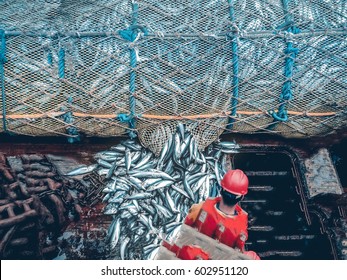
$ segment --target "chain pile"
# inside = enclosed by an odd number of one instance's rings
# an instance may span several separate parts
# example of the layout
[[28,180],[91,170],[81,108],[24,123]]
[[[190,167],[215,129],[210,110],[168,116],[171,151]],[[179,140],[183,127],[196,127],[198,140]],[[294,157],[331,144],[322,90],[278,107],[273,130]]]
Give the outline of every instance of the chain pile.
[[16,156],[6,156],[0,153],[0,251],[1,259],[50,259],[54,257],[57,252],[57,238],[69,221],[78,219],[81,212],[81,208],[73,194],[70,190],[71,185],[69,181],[60,176],[51,160],[56,160],[56,156],[45,156],[36,154]]

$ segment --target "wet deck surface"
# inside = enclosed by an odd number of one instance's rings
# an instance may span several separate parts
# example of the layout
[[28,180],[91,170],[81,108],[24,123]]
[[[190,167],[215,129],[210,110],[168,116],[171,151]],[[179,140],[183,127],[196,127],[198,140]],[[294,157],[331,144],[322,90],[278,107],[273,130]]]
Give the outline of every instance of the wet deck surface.
[[70,260],[85,259],[96,260],[109,259],[109,253],[106,241],[107,230],[111,222],[111,217],[102,214],[103,204],[100,203],[95,206],[89,208],[87,207],[83,209],[83,214],[81,218],[78,222],[71,223],[64,231],[62,235],[58,239],[58,252],[54,259],[65,259]]

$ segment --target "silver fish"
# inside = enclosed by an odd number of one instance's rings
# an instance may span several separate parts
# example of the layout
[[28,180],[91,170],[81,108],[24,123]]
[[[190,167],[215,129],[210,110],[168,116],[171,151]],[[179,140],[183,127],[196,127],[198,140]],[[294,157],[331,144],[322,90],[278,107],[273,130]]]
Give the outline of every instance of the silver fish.
[[145,255],[148,260],[154,260],[156,256],[157,255],[160,248],[160,247],[157,243],[156,245],[155,243],[156,247],[148,253],[146,254]]
[[119,217],[115,222],[113,231],[110,239],[111,249],[112,251],[115,248],[118,243],[120,235],[121,229],[120,231],[121,223]]
[[98,166],[97,164],[92,164],[94,165],[87,166],[83,166],[75,169],[71,171],[66,174],[68,176],[73,176],[82,175],[93,172]]
[[129,182],[137,187],[137,189],[141,189],[145,191],[146,190],[144,186],[142,181],[139,179],[135,177],[129,176]]
[[107,179],[111,178],[115,170],[118,163],[116,160],[112,163],[112,164],[106,176],[106,180]]
[[168,209],[161,205],[156,203],[152,200],[151,199],[151,204],[160,212],[167,218],[169,218],[173,215],[172,214],[169,210],[168,212]]
[[147,163],[148,163],[148,162],[152,156],[151,152],[150,154],[149,152],[144,158],[133,167],[133,169],[139,169],[139,168]]
[[138,193],[130,195],[125,197],[125,199],[130,200],[135,200],[144,199],[151,198],[154,196],[150,193],[145,193],[146,192],[142,193]]
[[111,168],[112,166],[113,165],[108,162],[102,159],[98,159],[97,161],[99,165],[105,168]]
[[126,147],[122,145],[119,145],[109,148],[113,151],[119,152],[123,152],[124,154]]
[[187,198],[190,198],[190,196],[182,189],[175,185],[170,186],[176,191],[183,195]]
[[112,196],[112,194],[111,193],[107,193],[104,197],[102,201],[103,202],[107,202]]
[[118,213],[118,205],[112,204],[114,203],[109,203],[109,204],[105,206],[104,213],[104,214],[109,215],[114,215],[114,214]]
[[171,185],[172,185],[173,182],[170,180],[161,180],[159,184],[149,186],[146,191],[149,192],[163,188],[167,187]]
[[[110,225],[109,232],[113,232],[117,220],[122,224],[117,243],[113,244],[113,252],[119,252],[121,259],[144,259],[159,247],[162,238],[170,238],[176,234],[191,205],[205,199],[211,194],[217,195],[219,186],[217,180],[227,171],[223,168],[228,164],[226,154],[236,149],[235,143],[221,142],[210,145],[204,152],[200,152],[195,138],[189,132],[186,124],[180,124],[175,131],[171,128],[158,127],[158,131],[168,139],[166,143],[156,135],[154,140],[164,147],[158,152],[159,156],[156,158],[153,153],[141,147],[138,141],[130,140],[122,142],[108,151],[101,152],[95,157],[98,162],[97,171],[103,174],[107,174],[103,191],[105,195],[104,199],[107,204],[103,213],[113,215],[114,222]],[[128,240],[124,250],[116,250],[117,246],[122,246],[123,240]],[[193,124],[189,129],[196,129]]]
[[143,214],[139,214],[138,217],[139,217],[139,221],[145,225],[148,229],[151,229],[151,227],[149,223],[149,219],[144,215]]
[[140,201],[140,205],[142,209],[148,213],[150,214],[148,215],[154,216],[156,212],[156,210],[152,207],[153,206],[146,203],[142,203],[142,201]]
[[180,138],[178,134],[175,134],[174,143],[174,158],[178,159],[176,160],[180,159],[181,155],[181,143]]
[[184,189],[191,199],[194,200],[194,195],[191,188],[188,183],[187,178],[187,171],[184,175],[183,179],[183,183]]
[[124,197],[127,192],[125,191],[119,191],[115,193],[114,193],[112,197],[109,201],[110,202],[115,202],[115,200],[119,199]]
[[127,254],[125,253],[127,253],[126,250],[128,245],[130,241],[130,239],[131,238],[127,237],[121,242],[120,251],[120,255],[122,260],[125,260]]
[[127,148],[125,151],[125,162],[126,172],[128,173],[130,169],[131,161],[131,154],[129,149]]
[[179,212],[180,211],[176,209],[175,204],[171,196],[170,195],[168,190],[166,190],[165,194],[166,200],[171,210],[171,212],[176,213],[177,213]]
[[167,154],[169,147],[169,142],[166,142],[163,147],[161,152],[160,155],[158,162],[158,166],[161,167],[162,161],[163,163],[164,158]]
[[173,181],[175,180],[169,175],[164,172],[152,169],[153,170],[145,171],[130,171],[129,174],[135,177],[144,178],[160,178]]
[[100,168],[102,169],[98,169],[97,172],[99,176],[103,176],[108,174],[109,170],[105,168]]
[[180,122],[179,122],[177,126],[178,136],[182,137],[180,138],[183,139],[184,139],[185,129],[184,125]]

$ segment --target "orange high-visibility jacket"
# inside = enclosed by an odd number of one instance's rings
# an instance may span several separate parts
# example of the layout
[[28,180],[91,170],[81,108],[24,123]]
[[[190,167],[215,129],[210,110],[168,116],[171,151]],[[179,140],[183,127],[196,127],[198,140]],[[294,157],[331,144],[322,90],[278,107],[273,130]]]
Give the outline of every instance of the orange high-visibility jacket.
[[233,248],[238,248],[242,251],[244,251],[244,246],[248,236],[247,228],[248,224],[248,214],[238,205],[235,206],[235,215],[227,215],[217,209],[216,205],[222,199],[219,197],[217,198],[210,198],[199,204],[194,204],[190,210],[185,220],[185,224],[186,224],[198,229],[202,233],[223,243]]

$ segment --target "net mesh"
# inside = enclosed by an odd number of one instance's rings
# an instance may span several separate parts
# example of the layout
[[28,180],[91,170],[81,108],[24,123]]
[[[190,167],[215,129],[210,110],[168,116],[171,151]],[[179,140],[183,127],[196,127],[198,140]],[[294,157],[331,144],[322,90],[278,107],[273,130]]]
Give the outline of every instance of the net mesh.
[[[343,0],[267,0],[263,1],[243,0],[210,0],[180,1],[159,0],[123,1],[13,0],[1,0],[0,28],[3,32],[0,51],[0,80],[3,87],[0,100],[2,124],[0,131],[29,135],[62,135],[74,137],[78,134],[89,136],[119,136],[131,131],[136,132],[144,145],[157,153],[176,128],[178,122],[187,123],[201,150],[225,132],[260,133],[274,133],[289,137],[307,137],[327,134],[346,125],[347,53],[347,2]],[[71,128],[78,132],[71,134]]]

